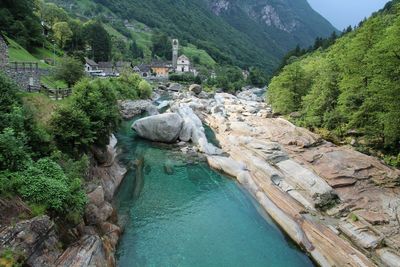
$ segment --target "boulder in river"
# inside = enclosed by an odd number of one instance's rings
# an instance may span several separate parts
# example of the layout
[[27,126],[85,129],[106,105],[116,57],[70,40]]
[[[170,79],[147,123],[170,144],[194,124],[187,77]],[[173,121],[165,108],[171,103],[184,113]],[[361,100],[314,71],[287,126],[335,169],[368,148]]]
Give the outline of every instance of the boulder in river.
[[182,87],[182,85],[178,83],[172,83],[168,88],[168,90],[172,91],[177,92],[181,91]]
[[132,125],[132,129],[134,129],[140,137],[154,141],[160,142],[171,143],[175,142],[178,138],[182,128],[183,122],[182,117],[175,113],[167,113],[148,117],[138,120]]
[[201,93],[202,91],[202,86],[197,84],[193,84],[189,87],[189,91],[195,93],[197,95]]

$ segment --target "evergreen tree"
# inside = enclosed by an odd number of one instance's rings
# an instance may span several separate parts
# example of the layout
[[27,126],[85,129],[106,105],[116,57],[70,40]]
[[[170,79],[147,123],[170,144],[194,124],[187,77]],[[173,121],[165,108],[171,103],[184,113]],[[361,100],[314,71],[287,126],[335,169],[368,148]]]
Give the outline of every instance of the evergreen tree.
[[85,30],[87,41],[91,48],[91,51],[89,55],[92,58],[97,62],[102,61],[109,61],[111,58],[111,40],[110,36],[103,26],[101,22],[97,21],[95,22],[90,22],[85,25]]

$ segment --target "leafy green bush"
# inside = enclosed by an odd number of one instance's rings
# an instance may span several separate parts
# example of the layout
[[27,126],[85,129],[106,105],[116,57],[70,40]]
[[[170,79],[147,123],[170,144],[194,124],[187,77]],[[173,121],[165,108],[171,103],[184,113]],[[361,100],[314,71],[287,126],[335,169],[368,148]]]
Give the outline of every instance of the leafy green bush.
[[95,135],[91,128],[91,122],[89,118],[86,113],[81,110],[76,108],[72,105],[68,105],[57,110],[53,116],[51,121],[52,131],[56,142],[59,148],[68,153],[72,155],[78,155],[83,152],[87,150],[94,141]]
[[29,161],[30,157],[27,151],[28,151],[24,141],[16,136],[14,130],[10,128],[6,128],[0,135],[0,170],[10,170],[15,171],[24,167],[25,163]]
[[192,73],[188,73],[178,74],[174,73],[169,76],[169,78],[171,81],[182,82],[194,82],[196,78]]
[[152,94],[152,88],[150,84],[146,81],[145,80],[141,80],[138,87],[139,88],[139,92],[140,98],[144,99],[146,98],[150,98]]
[[14,184],[15,189],[22,198],[35,204],[44,205],[47,209],[59,212],[65,212],[72,208],[82,212],[86,203],[86,197],[84,192],[81,188],[81,181],[78,179],[69,180],[60,166],[49,158],[39,159],[37,162],[28,165],[26,169],[14,174],[15,183]]
[[106,146],[108,143],[110,134],[116,129],[120,118],[117,102],[117,97],[108,80],[96,79],[94,80],[84,80],[78,83],[74,88],[74,94],[72,97],[71,102],[72,108],[83,111],[89,119],[91,132],[94,133],[94,138],[91,144],[95,144],[99,146]]

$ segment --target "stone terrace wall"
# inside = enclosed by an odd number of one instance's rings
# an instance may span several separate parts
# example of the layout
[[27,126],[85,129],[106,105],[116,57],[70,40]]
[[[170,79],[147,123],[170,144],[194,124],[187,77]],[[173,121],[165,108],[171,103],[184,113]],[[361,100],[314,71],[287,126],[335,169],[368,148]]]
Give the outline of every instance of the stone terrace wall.
[[4,69],[8,63],[9,59],[8,58],[8,47],[6,43],[1,34],[0,35],[0,70],[4,70]]
[[38,68],[38,64],[36,63],[15,62],[11,62],[6,66],[5,71],[8,77],[15,81],[21,88],[28,91],[33,88],[39,89],[41,84],[40,81],[41,74],[41,70]]

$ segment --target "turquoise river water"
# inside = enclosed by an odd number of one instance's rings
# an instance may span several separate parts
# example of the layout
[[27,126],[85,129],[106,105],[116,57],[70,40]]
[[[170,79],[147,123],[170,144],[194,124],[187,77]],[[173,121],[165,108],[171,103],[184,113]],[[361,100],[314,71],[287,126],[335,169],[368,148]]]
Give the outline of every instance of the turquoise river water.
[[125,225],[125,230],[121,238],[117,252],[118,266],[123,267],[146,266],[187,266],[200,267],[225,266],[230,267],[241,266],[298,267],[314,265],[307,256],[289,241],[281,231],[262,210],[252,197],[233,180],[210,169],[204,161],[186,157],[177,149],[170,146],[151,143],[138,138],[130,128],[132,121],[124,122],[117,135],[120,149],[122,149],[121,160],[129,167],[129,171],[118,193],[116,203],[121,219]]

